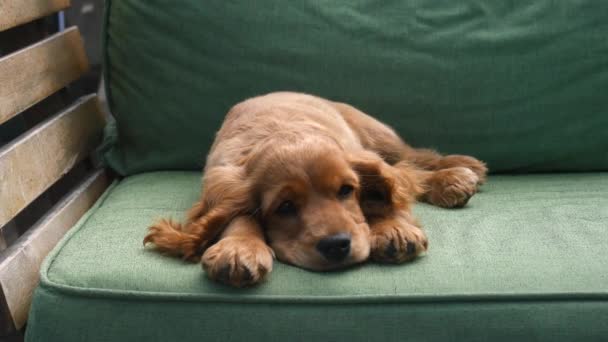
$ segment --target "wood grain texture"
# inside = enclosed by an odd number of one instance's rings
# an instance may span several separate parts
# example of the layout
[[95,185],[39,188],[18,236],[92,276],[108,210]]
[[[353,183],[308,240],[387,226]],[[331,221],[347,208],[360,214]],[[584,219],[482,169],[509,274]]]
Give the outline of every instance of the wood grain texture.
[[89,95],[79,100],[69,108],[39,124],[11,143],[0,149],[0,228],[5,224],[56,181],[69,171],[72,167],[85,158],[101,140],[105,119],[101,112],[95,95]]
[[29,22],[69,7],[71,1],[67,0],[0,0],[0,31],[3,31],[21,24]]
[[[0,259],[0,289],[6,300],[4,307],[8,308],[10,316],[16,329],[20,329],[26,321],[33,291],[38,283],[40,266],[44,258],[63,236],[95,202],[108,186],[108,178],[103,170],[95,172],[91,175],[73,191],[58,203],[14,244],[5,251]],[[1,315],[6,316],[7,312]]]
[[56,34],[42,41],[0,59],[0,124],[4,122],[79,78],[89,68],[82,40],[78,28],[73,27]]

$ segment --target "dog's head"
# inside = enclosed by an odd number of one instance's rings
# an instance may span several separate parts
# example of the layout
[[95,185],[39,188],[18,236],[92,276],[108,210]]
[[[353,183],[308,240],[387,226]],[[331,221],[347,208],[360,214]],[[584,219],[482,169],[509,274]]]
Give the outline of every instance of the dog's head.
[[217,173],[213,179],[206,179],[217,184],[208,184],[207,192],[215,190],[222,196],[213,199],[215,206],[220,207],[225,203],[232,203],[233,208],[230,214],[230,205],[225,206],[227,217],[237,215],[241,212],[256,216],[264,230],[268,242],[279,260],[312,270],[330,270],[361,262],[367,259],[370,252],[369,229],[368,222],[391,211],[405,208],[414,199],[410,180],[373,153],[363,152],[356,155],[349,154],[334,141],[322,139],[315,139],[282,144],[261,145],[243,164],[243,169],[238,172],[239,178],[235,180],[234,175]]

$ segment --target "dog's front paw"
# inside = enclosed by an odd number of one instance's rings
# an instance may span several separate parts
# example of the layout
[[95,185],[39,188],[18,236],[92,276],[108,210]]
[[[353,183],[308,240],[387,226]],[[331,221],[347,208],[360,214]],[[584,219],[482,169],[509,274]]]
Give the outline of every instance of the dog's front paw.
[[462,155],[449,155],[441,158],[439,165],[440,169],[445,169],[459,167],[464,167],[469,169],[474,172],[477,176],[477,184],[481,184],[485,183],[488,170],[485,164],[481,161],[473,157]]
[[244,287],[254,285],[258,283],[268,274],[272,271],[273,256],[273,252],[264,242],[241,237],[227,237],[222,239],[205,251],[202,258],[202,265],[208,276],[214,280],[235,287]]
[[431,204],[446,208],[456,208],[463,207],[477,191],[479,180],[477,174],[470,169],[465,167],[454,167],[435,171],[426,183],[427,189],[423,199]]
[[408,222],[402,218],[393,218],[379,221],[370,225],[371,249],[370,255],[372,260],[380,262],[393,263],[400,263],[411,260],[428,249],[428,241],[424,232],[419,228]]

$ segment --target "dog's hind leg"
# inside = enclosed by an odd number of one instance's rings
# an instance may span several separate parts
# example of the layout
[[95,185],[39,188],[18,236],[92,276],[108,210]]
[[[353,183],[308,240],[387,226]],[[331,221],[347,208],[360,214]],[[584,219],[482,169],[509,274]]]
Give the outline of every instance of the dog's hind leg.
[[487,169],[484,163],[470,156],[458,155],[450,155],[444,156],[432,150],[414,148],[405,143],[393,129],[370,116],[347,104],[334,102],[332,103],[359,138],[364,148],[373,151],[382,157],[388,164],[403,168],[405,172],[414,172],[419,180],[420,185],[426,189],[417,199],[442,207],[463,207],[472,195],[476,193],[478,186],[486,180]]

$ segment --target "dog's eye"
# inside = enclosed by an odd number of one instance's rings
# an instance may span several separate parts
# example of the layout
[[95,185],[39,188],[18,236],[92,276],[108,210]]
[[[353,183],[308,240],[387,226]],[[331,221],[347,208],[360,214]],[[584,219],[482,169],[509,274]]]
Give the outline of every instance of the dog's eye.
[[297,209],[295,205],[292,201],[288,200],[284,201],[278,206],[275,213],[281,216],[288,216],[295,215],[297,211]]
[[342,185],[339,190],[338,193],[338,197],[343,198],[345,198],[352,194],[353,190],[354,192],[354,187],[350,185]]

